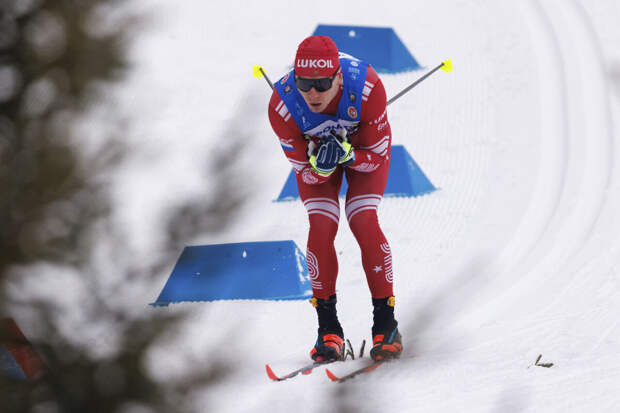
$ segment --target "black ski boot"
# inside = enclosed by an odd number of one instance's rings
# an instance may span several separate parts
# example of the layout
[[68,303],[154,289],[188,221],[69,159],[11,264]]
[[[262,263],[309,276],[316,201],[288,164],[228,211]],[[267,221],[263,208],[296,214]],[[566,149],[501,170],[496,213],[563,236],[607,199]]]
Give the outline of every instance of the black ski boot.
[[321,361],[342,360],[344,357],[344,336],[342,328],[338,320],[336,310],[336,295],[332,295],[328,300],[313,298],[310,301],[317,311],[319,327],[318,330],[318,337],[316,343],[310,353],[310,357],[316,361]]
[[373,305],[373,325],[372,330],[373,342],[373,346],[370,352],[371,358],[376,361],[386,360],[387,359],[398,358],[402,352],[402,338],[397,327],[398,324],[394,317],[394,312],[395,298],[393,296],[382,299],[372,299]]

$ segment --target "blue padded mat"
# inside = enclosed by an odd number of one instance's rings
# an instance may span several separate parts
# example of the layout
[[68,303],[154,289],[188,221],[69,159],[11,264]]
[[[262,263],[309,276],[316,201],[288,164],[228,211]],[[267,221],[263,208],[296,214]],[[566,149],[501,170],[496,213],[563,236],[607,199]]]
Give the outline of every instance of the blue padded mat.
[[392,28],[385,27],[344,26],[338,25],[319,25],[312,35],[323,35],[332,38],[340,51],[351,55],[367,62],[379,73],[396,73],[415,70],[422,68]]
[[312,298],[312,293],[304,255],[293,241],[281,241],[251,242],[186,247],[182,253],[160,295],[152,305],[161,306],[179,302],[242,299],[283,300],[296,300]]
[[4,345],[0,344],[0,375],[7,377],[11,379],[21,379],[25,380],[26,376],[17,362],[12,355]]

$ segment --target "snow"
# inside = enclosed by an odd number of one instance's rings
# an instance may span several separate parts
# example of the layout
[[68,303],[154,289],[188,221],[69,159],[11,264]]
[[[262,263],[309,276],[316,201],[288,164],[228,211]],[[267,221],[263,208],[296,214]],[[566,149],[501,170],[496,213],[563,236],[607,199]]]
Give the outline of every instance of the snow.
[[[198,1],[170,2],[159,0],[132,6],[149,14],[150,22],[132,44],[133,74],[118,93],[122,108],[134,115],[128,143],[136,150],[133,162],[119,174],[116,193],[136,257],[149,255],[158,233],[152,225],[169,204],[209,189],[210,181],[196,171],[232,132],[246,138],[239,161],[240,189],[249,190],[247,201],[234,225],[223,234],[207,234],[187,244],[292,239],[304,250],[308,221],[301,203],[272,203],[291,170],[267,121],[266,108],[270,92],[265,82],[251,77],[252,65],[261,64],[275,81],[291,63],[297,44],[320,23],[392,26],[420,63],[429,69],[445,59],[453,59],[454,72],[435,74],[388,109],[395,144],[404,145],[440,191],[419,199],[384,199],[378,214],[394,256],[396,311],[405,343],[402,360],[341,385],[331,384],[322,370],[281,383],[270,383],[264,372],[266,362],[280,375],[302,365],[316,337],[315,312],[307,302],[235,301],[180,305],[192,316],[152,357],[151,370],[162,379],[182,374],[192,363],[209,362],[213,342],[224,343],[224,356],[232,358],[230,375],[203,394],[194,395],[196,406],[209,405],[211,411],[342,411],[349,403],[356,411],[523,412],[620,412],[620,215],[619,126],[620,118],[620,5],[614,0],[531,0],[500,2],[472,0],[396,1],[380,7],[374,2],[329,2],[321,0],[296,8],[285,2]],[[336,242],[341,272],[338,283],[339,315],[346,334],[355,346],[370,338],[371,302],[355,241],[343,219]],[[389,98],[420,76],[422,72],[382,76]],[[169,275],[162,273],[159,282],[142,291],[136,306],[154,301]],[[345,374],[355,363],[333,366],[334,374]],[[551,368],[533,365],[539,355]],[[143,311],[177,311],[174,307]]]

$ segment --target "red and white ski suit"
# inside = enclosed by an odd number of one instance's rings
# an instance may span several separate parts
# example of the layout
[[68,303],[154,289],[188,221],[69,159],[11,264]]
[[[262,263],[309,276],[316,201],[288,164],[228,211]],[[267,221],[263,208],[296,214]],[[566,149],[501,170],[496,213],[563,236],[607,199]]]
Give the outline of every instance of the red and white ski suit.
[[[384,192],[389,170],[391,142],[391,130],[386,111],[386,91],[375,70],[368,66],[365,85],[362,98],[360,124],[358,130],[350,136],[350,141],[355,150],[355,162],[349,167],[340,166],[327,178],[315,173],[310,166],[307,153],[308,143],[276,91],[271,96],[268,112],[270,122],[283,147],[284,153],[294,168],[300,197],[307,210],[310,224],[307,246],[307,264],[314,297],[326,299],[335,294],[338,264],[334,241],[338,228],[340,214],[339,193],[344,172],[348,183],[345,211],[349,225],[360,247],[363,266],[372,298],[385,298],[393,295],[392,257],[390,247],[379,225],[377,211]],[[322,112],[335,116],[342,93],[342,89]]]

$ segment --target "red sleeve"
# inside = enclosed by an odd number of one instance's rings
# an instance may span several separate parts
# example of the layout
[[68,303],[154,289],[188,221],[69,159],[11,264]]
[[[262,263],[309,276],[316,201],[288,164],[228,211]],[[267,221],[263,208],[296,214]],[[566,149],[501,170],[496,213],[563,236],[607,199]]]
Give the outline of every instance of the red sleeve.
[[385,89],[379,77],[373,68],[368,65],[365,85],[362,94],[362,102],[360,122],[360,128],[351,137],[351,142],[355,150],[356,160],[350,167],[355,170],[362,172],[371,172],[377,169],[388,159],[389,151],[391,144],[391,129],[387,118],[386,105],[386,94]]
[[329,179],[314,172],[309,163],[307,153],[308,143],[285,106],[276,90],[274,90],[269,103],[268,111],[268,115],[272,128],[279,139],[285,155],[293,167],[296,174],[301,176],[304,182],[311,185],[321,184]]

